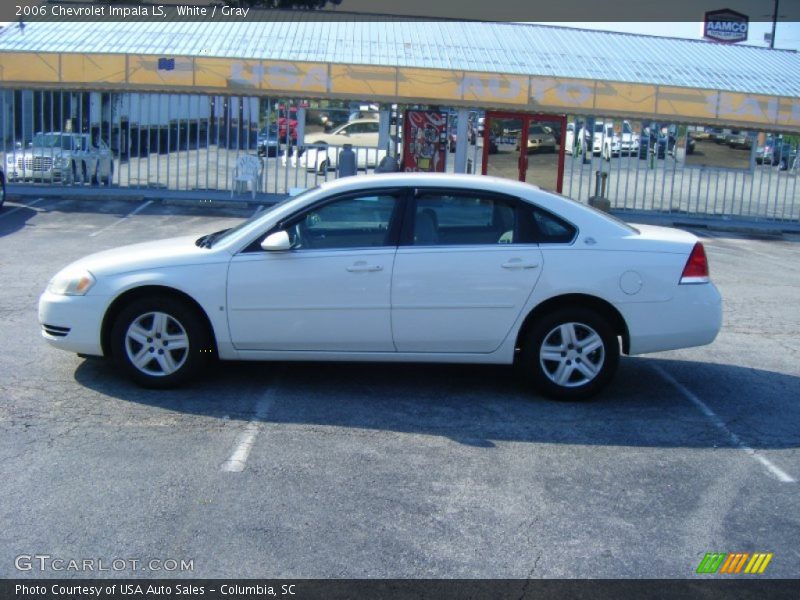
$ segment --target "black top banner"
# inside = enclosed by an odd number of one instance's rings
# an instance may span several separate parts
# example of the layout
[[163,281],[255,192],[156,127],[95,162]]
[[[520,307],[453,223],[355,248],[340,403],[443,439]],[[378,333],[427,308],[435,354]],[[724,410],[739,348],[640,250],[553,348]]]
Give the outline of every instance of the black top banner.
[[[426,0],[167,0],[148,2],[124,0],[4,0],[0,6],[0,21],[59,21],[68,20],[91,21],[268,21],[276,19],[275,9],[290,9],[303,12],[303,19],[373,19],[380,15],[406,18],[538,22],[703,22],[706,12],[722,9],[730,9],[746,15],[751,22],[770,22],[774,16],[774,2],[769,0],[616,0],[609,2],[593,0],[444,0],[433,2]],[[777,20],[784,22],[800,21],[800,1],[785,0],[780,3]]]

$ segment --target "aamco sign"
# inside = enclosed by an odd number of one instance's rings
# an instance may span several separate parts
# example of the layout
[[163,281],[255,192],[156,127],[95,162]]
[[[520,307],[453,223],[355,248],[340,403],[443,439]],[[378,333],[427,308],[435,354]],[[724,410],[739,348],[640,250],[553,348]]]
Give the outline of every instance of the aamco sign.
[[748,40],[747,39],[749,20],[747,16],[729,9],[713,11],[705,13],[705,18],[704,37],[714,41],[726,43],[734,43]]

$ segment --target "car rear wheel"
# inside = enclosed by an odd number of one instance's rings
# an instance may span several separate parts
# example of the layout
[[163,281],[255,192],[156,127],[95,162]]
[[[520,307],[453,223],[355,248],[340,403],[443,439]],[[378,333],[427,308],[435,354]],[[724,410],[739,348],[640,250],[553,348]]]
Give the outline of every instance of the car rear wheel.
[[204,321],[194,308],[179,300],[165,296],[136,300],[122,310],[114,323],[111,336],[113,358],[123,371],[134,381],[140,385],[153,388],[169,388],[182,384],[200,372],[213,355],[212,337]]
[[324,160],[319,164],[318,169],[318,174],[321,175],[326,175],[328,168],[329,164],[328,160]]
[[523,342],[522,351],[518,365],[524,377],[545,396],[560,400],[584,400],[595,394],[608,384],[616,371],[619,359],[619,342],[613,329],[601,315],[591,309],[569,308],[552,312],[538,319],[528,332]]

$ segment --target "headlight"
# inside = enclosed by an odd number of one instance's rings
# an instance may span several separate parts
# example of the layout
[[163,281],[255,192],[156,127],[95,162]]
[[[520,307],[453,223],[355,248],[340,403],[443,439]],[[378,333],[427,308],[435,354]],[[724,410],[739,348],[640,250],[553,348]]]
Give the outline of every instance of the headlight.
[[54,294],[65,295],[85,295],[95,283],[95,278],[88,270],[59,273],[48,284],[47,291]]
[[14,164],[14,156],[12,155],[8,155],[7,154],[6,159],[7,164]]
[[68,160],[64,157],[60,156],[54,159],[54,165],[58,167],[62,167],[66,166]]

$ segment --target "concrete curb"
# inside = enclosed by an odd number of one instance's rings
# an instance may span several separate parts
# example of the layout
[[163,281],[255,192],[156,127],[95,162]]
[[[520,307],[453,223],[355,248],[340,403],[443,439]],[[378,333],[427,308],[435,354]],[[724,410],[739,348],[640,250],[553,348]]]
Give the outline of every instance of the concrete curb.
[[249,194],[231,198],[228,192],[171,192],[156,190],[132,190],[129,194],[121,190],[115,191],[105,190],[101,188],[71,189],[55,189],[39,188],[32,186],[26,186],[21,189],[7,188],[6,199],[18,202],[28,198],[54,198],[73,201],[121,201],[135,203],[140,203],[149,200],[166,205],[198,207],[204,206],[214,208],[246,208],[252,206],[267,206],[283,200],[286,196],[278,194],[259,194],[253,199]]
[[[129,194],[123,189],[106,190],[99,188],[71,189],[54,189],[31,186],[8,186],[6,200],[18,201],[29,197],[44,198],[56,198],[78,201],[123,201],[137,203],[152,200],[165,205],[193,207],[226,208],[244,208],[273,205],[289,196],[281,194],[257,194],[255,199],[246,194],[231,199],[228,192],[204,192],[194,191],[180,192],[161,190],[131,190]],[[611,214],[627,222],[677,227],[706,229],[710,231],[778,237],[788,234],[793,235],[800,234],[800,221],[759,221],[736,217],[722,216],[716,217],[700,215],[694,216],[687,214],[616,210],[612,209]]]
[[670,213],[657,213],[637,212],[612,210],[611,214],[627,222],[683,228],[693,228],[706,229],[710,231],[754,235],[780,237],[786,234],[800,234],[800,223],[783,221],[754,221],[743,218],[727,217],[695,216]]

